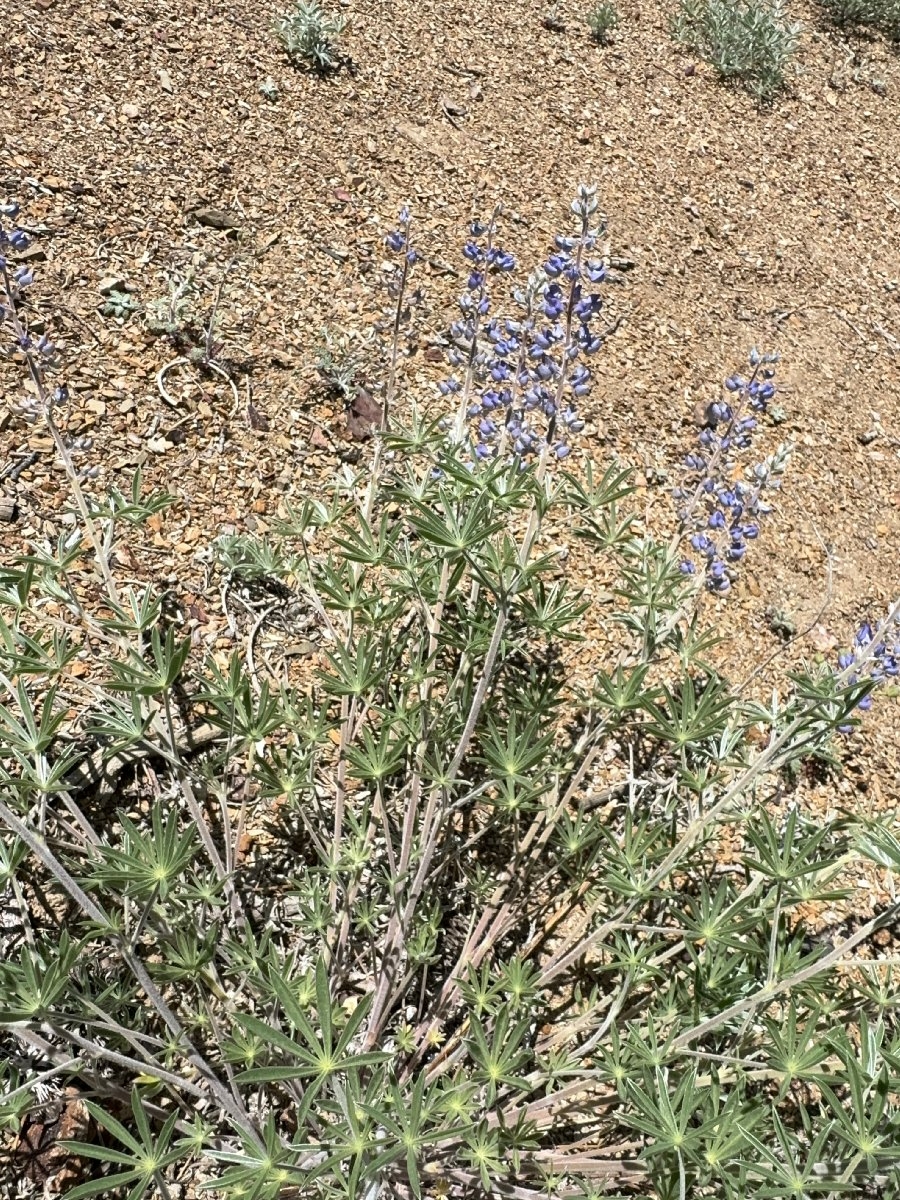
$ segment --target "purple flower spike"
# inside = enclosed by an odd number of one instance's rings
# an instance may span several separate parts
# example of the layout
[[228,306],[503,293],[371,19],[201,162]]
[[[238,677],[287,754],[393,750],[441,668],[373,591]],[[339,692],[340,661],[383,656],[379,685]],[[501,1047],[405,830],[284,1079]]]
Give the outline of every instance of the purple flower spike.
[[[775,391],[770,368],[762,365],[774,361],[774,356],[750,355],[752,373],[749,379],[737,374],[729,376],[723,383],[728,396],[706,406],[706,423],[696,436],[703,453],[689,453],[683,462],[690,475],[687,486],[675,488],[675,497],[681,504],[680,516],[684,532],[696,531],[691,538],[692,549],[707,556],[707,582],[711,589],[720,593],[729,589],[734,577],[725,565],[740,562],[747,554],[747,543],[758,538],[760,517],[772,510],[762,497],[764,490],[777,488],[788,455],[784,448],[758,466],[747,472],[749,482],[734,479],[737,453],[749,446],[758,430],[758,421],[748,410],[764,411]],[[753,517],[754,521],[742,524],[746,517]]]
[[[583,281],[601,283],[606,273],[602,262],[587,257],[600,235],[589,227],[589,219],[597,208],[586,204],[572,209],[580,229],[576,236],[560,235],[541,272],[536,272],[512,292],[519,311],[514,317],[491,316],[497,309],[491,287],[500,275],[515,270],[515,256],[497,243],[496,224],[473,223],[462,251],[467,267],[467,285],[459,301],[461,316],[450,328],[455,345],[447,352],[456,367],[466,366],[465,405],[471,433],[469,465],[504,451],[520,470],[532,465],[538,452],[559,460],[571,455],[571,439],[586,427],[576,411],[576,401],[590,391],[591,374],[581,362],[601,347],[602,339],[591,332],[590,323],[603,304],[598,293],[582,294]],[[438,387],[444,397],[461,388],[449,379]]]

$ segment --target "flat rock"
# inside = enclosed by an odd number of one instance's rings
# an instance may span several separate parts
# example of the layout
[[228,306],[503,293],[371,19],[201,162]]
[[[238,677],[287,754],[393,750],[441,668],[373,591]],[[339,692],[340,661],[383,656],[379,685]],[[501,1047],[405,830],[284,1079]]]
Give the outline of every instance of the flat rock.
[[239,223],[231,214],[223,210],[211,208],[201,208],[194,210],[193,215],[195,219],[200,225],[220,230],[230,230],[239,228]]

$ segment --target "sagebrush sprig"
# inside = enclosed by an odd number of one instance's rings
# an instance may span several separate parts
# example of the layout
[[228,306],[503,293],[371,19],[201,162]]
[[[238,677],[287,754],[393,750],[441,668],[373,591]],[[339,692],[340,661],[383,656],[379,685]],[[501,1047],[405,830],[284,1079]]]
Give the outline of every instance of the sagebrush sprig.
[[900,0],[823,0],[824,7],[835,24],[864,30],[868,28],[877,30],[895,42],[900,42]]
[[292,11],[280,16],[275,23],[276,32],[290,56],[301,60],[320,71],[333,71],[339,64],[334,42],[347,27],[348,19],[342,15],[329,14],[316,0],[298,0]]
[[593,37],[599,44],[604,45],[608,44],[611,34],[619,25],[619,16],[617,8],[610,0],[601,0],[588,12],[587,23]]
[[680,0],[680,7],[672,22],[672,30],[676,39],[708,60],[723,80],[738,80],[759,102],[769,102],[785,86],[788,68],[797,48],[800,30],[799,24],[790,22],[783,0]]

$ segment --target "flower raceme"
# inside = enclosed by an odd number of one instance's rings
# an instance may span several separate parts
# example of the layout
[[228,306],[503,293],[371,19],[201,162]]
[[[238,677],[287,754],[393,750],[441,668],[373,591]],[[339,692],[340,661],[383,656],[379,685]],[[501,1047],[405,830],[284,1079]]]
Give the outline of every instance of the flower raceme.
[[[874,628],[870,622],[863,622],[854,637],[852,648],[838,655],[838,674],[851,686],[870,680],[874,688],[861,697],[856,706],[861,711],[867,711],[872,707],[874,690],[900,677],[900,612],[895,608],[881,625]],[[840,726],[840,732],[849,733],[853,729],[852,723]]]
[[[596,248],[606,226],[599,215],[595,189],[582,185],[571,207],[576,220],[576,234],[556,236],[553,252],[513,295],[518,312],[510,318],[494,314],[490,287],[496,277],[511,274],[517,266],[514,256],[497,242],[499,212],[488,222],[474,222],[461,252],[468,268],[465,288],[458,301],[460,315],[451,324],[449,362],[455,372],[438,385],[442,396],[455,399],[457,414],[453,424],[455,441],[467,443],[468,454],[476,461],[506,457],[525,465],[544,456],[562,460],[571,453],[571,440],[585,428],[576,406],[591,388],[591,373],[583,360],[599,351],[604,341],[593,325],[603,306],[602,296],[591,288],[605,279],[605,265]],[[402,209],[398,227],[385,238],[388,249],[414,263],[417,252],[409,244],[409,210]]]
[[38,355],[50,359],[56,348],[45,333],[33,339],[21,315],[21,306],[26,289],[32,285],[35,279],[34,270],[24,265],[13,265],[8,258],[10,253],[20,254],[27,250],[29,243],[28,234],[12,225],[8,228],[6,222],[14,222],[20,210],[16,203],[0,204],[0,290],[0,324],[8,322],[12,329],[16,348],[26,352],[35,351]]
[[707,587],[717,594],[728,593],[736,576],[737,567],[747,552],[749,543],[758,539],[761,521],[772,511],[765,495],[779,488],[791,449],[781,445],[775,453],[745,472],[745,479],[736,479],[738,454],[750,447],[759,414],[763,414],[776,391],[774,379],[777,354],[761,355],[754,349],[750,355],[750,376],[732,375],[724,382],[725,397],[707,406],[704,425],[698,436],[699,448],[687,455],[684,464],[687,474],[684,484],[674,491],[682,532],[687,535],[695,556],[682,560],[681,569],[685,574],[703,573]]

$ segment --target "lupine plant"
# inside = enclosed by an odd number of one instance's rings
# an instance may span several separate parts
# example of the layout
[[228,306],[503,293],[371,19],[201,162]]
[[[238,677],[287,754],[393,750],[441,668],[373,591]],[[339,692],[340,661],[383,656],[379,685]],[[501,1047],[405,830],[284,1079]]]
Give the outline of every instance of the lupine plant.
[[787,68],[796,51],[800,26],[789,21],[782,0],[680,0],[680,6],[672,24],[673,35],[711,64],[723,80],[737,80],[760,102],[770,101],[785,85]]
[[[825,746],[888,668],[885,625],[858,643],[851,663],[796,673],[766,709],[715,670],[699,575],[681,570],[690,519],[674,544],[639,534],[626,465],[579,456],[576,404],[591,381],[582,356],[600,351],[601,226],[592,189],[578,190],[574,230],[513,294],[513,316],[503,317],[498,290],[517,268],[500,241],[500,214],[472,231],[464,251],[471,271],[454,334],[453,378],[425,411],[406,396],[400,365],[407,290],[417,259],[410,213],[388,237],[396,311],[380,426],[367,464],[295,506],[273,542],[233,537],[222,557],[222,590],[263,587],[315,641],[308,671],[295,678],[275,670],[253,635],[227,659],[199,655],[152,587],[117,578],[117,549],[166,496],[92,492],[54,418],[53,347],[28,333],[30,271],[13,265],[25,235],[7,230],[0,245],[4,333],[33,387],[24,413],[50,430],[71,492],[74,522],[56,544],[39,543],[0,570],[0,940],[0,1119],[13,1133],[65,1087],[82,1099],[95,1131],[66,1144],[83,1171],[68,1197],[171,1196],[183,1181],[224,1199],[428,1197],[803,1197],[868,1189],[898,1195],[900,1046],[893,967],[872,957],[871,935],[898,916],[895,903],[840,938],[819,937],[803,920],[816,901],[838,902],[863,857],[890,871],[900,867],[900,841],[890,827],[848,813],[812,820],[784,798],[784,770]],[[613,585],[619,603],[595,612],[559,553],[560,536]],[[697,472],[703,504],[726,505],[711,458],[730,454],[717,431]],[[730,393],[763,400],[768,363]],[[715,427],[741,421],[734,401]],[[728,610],[716,584],[712,610]]]

